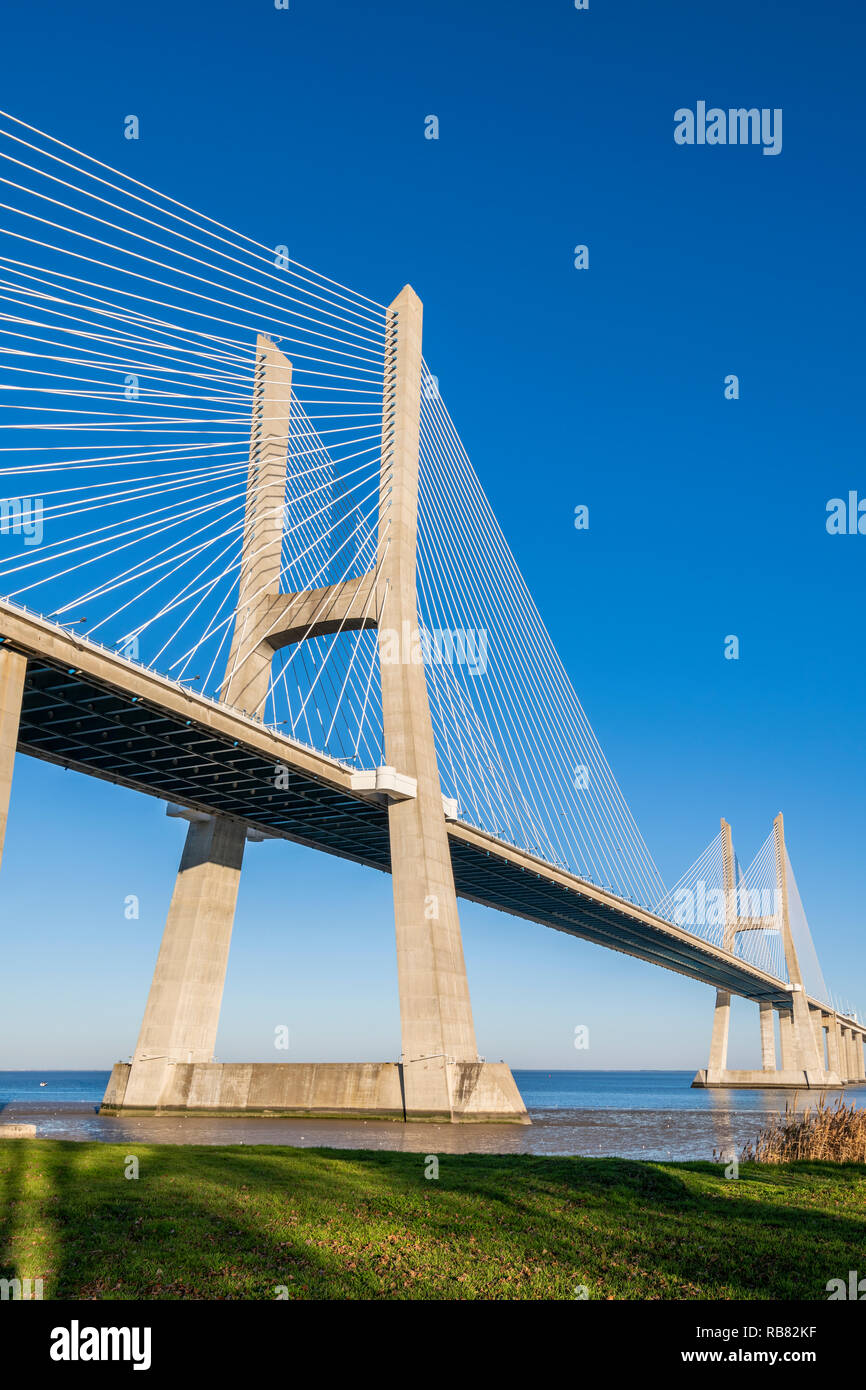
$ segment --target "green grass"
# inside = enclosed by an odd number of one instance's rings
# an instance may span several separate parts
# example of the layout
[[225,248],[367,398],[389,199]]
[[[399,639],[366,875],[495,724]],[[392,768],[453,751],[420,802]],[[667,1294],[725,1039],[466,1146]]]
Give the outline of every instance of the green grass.
[[[807,1162],[773,1167],[745,1165],[738,1180],[725,1180],[723,1167],[704,1163],[651,1163],[609,1159],[439,1155],[439,1180],[426,1179],[424,1155],[273,1147],[197,1147],[20,1140],[0,1144],[0,1276],[43,1279],[45,1299],[273,1299],[282,1284],[291,1298],[573,1299],[580,1284],[596,1299],[826,1299],[825,1282],[865,1266],[866,1166]],[[130,1153],[139,1159],[139,1179],[123,1176]]]

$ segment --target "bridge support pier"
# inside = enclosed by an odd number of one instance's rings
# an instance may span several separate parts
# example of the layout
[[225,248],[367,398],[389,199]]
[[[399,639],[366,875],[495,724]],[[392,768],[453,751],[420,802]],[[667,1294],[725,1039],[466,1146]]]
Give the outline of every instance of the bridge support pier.
[[[320,1068],[297,1064],[217,1065],[212,1060],[244,848],[245,826],[222,817],[194,821],[190,829],[133,1064],[117,1064],[103,1102],[105,1113],[147,1110],[362,1115],[425,1120],[530,1122],[509,1068],[478,1057],[423,659],[418,662],[417,543],[422,305],[407,285],[387,312],[376,569],[362,578],[309,593],[285,595],[280,588],[292,367],[273,342],[260,335],[257,346],[253,421],[237,607],[222,699],[260,718],[267,700],[273,650],[318,633],[378,625],[385,754],[388,764],[415,787],[415,794],[389,802],[388,813],[402,1033],[402,1062]],[[299,625],[298,603],[306,601],[310,621]],[[417,639],[408,644],[387,640],[392,632]],[[388,629],[381,629],[386,604]]]
[[857,1084],[866,1079],[866,1069],[864,1061],[863,1035],[854,1029],[842,1025],[842,1036],[844,1061],[847,1083]]
[[26,656],[0,644],[0,864],[2,859],[18,735],[27,663]]
[[[245,824],[227,817],[190,814],[190,824],[136,1049],[124,1085],[122,1109],[156,1110],[164,1094],[172,1089],[171,1070],[181,1064],[212,1064],[247,831]],[[257,338],[253,409],[238,599],[222,696],[229,703],[259,715],[267,696],[272,652],[260,648],[262,611],[279,589],[291,390],[291,364],[267,336]],[[112,1080],[103,1103],[108,1109]]]
[[792,995],[792,1014],[794,1038],[794,1049],[798,1067],[806,1074],[807,1082],[810,1087],[826,1085],[823,1057],[819,1058],[817,1041],[810,1007],[800,983],[799,989],[795,986]]
[[765,1002],[759,1002],[762,1063],[762,1070],[766,1073],[774,1073],[776,1069],[776,1055],[773,1010],[772,1004]]
[[836,1015],[825,1012],[822,1016],[827,1030],[827,1044],[828,1066],[829,1071],[842,1079],[843,1071],[841,1056],[839,1023]]
[[707,1071],[707,1085],[720,1084],[722,1075],[726,1072],[730,1025],[731,997],[729,992],[717,989],[710,1049],[709,1063]]
[[124,1107],[131,1109],[157,1109],[173,1066],[177,1064],[212,1062],[237,899],[246,834],[245,824],[222,817],[202,816],[190,824],[144,1016],[126,1088]]
[[[758,1071],[724,1069],[699,1071],[692,1084],[699,1087],[760,1089],[764,1087],[800,1090],[838,1087],[844,1080],[845,1067],[853,1065],[853,1061],[836,1061],[837,1050],[844,1059],[846,1050],[845,1029],[834,1031],[833,1019],[828,1019],[828,1058],[825,1066],[823,1037],[818,1042],[817,1031],[824,1027],[819,1011],[810,1011],[815,1022],[808,1021],[798,1029],[793,1009],[778,1008],[781,1061],[780,1068],[776,1067],[775,1043],[773,1020],[774,1005],[763,1001],[760,1006],[760,1021],[762,1069]],[[802,1047],[803,1037],[808,1037],[812,1049]],[[820,1055],[821,1067],[815,1067],[815,1057]]]
[[[390,805],[388,810],[402,1034],[402,1063],[407,1117],[464,1120],[486,1117],[527,1121],[525,1106],[507,1067],[490,1067],[478,1055],[429,703],[425,666],[388,641],[380,625],[380,665],[386,762],[416,780],[416,796]],[[422,304],[410,286],[405,287],[389,308],[386,332],[385,391],[377,564],[385,590],[387,630],[418,636],[417,589],[417,526],[422,354]],[[396,647],[400,650],[396,660],[385,657]]]
[[827,1070],[822,1011],[810,1008],[809,1012],[814,1033],[819,1065],[823,1072]]
[[797,1056],[792,1012],[782,1009],[778,1009],[780,1045],[782,1071],[793,1072],[797,1070]]

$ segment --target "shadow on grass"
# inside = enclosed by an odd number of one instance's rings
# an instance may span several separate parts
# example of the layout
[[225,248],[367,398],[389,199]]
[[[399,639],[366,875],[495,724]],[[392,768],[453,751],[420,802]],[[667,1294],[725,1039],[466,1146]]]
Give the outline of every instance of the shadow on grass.
[[4,1140],[0,1146],[0,1278],[9,1279],[19,1277],[12,1250],[16,1221],[22,1196],[22,1176],[26,1157],[21,1140]]
[[[614,1159],[570,1159],[527,1156],[439,1155],[439,1179],[425,1179],[426,1155],[388,1152],[264,1147],[228,1148],[16,1142],[14,1148],[38,1161],[52,1183],[51,1216],[59,1232],[50,1291],[54,1298],[274,1298],[280,1284],[295,1298],[572,1298],[575,1283],[587,1284],[591,1297],[816,1299],[826,1297],[825,1282],[857,1267],[865,1234],[862,1166],[803,1163],[776,1168],[745,1165],[738,1181],[726,1181],[720,1165],[645,1163]],[[21,1172],[7,1163],[4,1178],[20,1194]],[[140,1177],[125,1178],[126,1156],[139,1157]]]

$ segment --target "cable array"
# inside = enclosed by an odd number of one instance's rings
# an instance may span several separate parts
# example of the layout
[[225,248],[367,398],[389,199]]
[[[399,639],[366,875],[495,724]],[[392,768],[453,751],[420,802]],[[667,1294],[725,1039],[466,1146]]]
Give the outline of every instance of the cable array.
[[[735,855],[735,898],[736,926],[732,953],[783,982],[789,984],[789,974],[784,952],[782,895],[777,866],[775,833],[771,832],[745,870]],[[732,905],[726,904],[722,836],[721,831],[668,893],[656,904],[656,914],[724,949],[725,942],[725,915]],[[813,998],[823,1002],[831,1000],[821,969],[787,850],[786,863],[789,924],[806,991]]]
[[790,982],[784,951],[781,887],[777,867],[774,834],[772,830],[745,871],[735,856],[735,874],[737,886],[737,915],[742,928],[736,936],[735,953],[784,982]]
[[[781,909],[774,854],[774,837],[772,832],[751,864],[744,870],[735,854],[734,863],[735,894],[726,892],[722,831],[714,839],[668,893],[655,905],[657,914],[719,948],[728,949],[738,958],[782,981],[788,979],[781,933]],[[730,942],[732,923],[735,931]]]
[[[270,336],[293,363],[281,588],[291,592],[360,574],[375,564],[385,335],[385,307],[290,258],[286,248],[265,246],[11,116],[0,112],[0,508],[0,593],[213,697],[220,690],[231,636],[243,538],[257,335]],[[374,721],[375,643],[366,631],[345,642],[318,638],[276,658],[265,718],[288,734],[354,764],[382,762],[382,737]]]
[[462,817],[531,852],[645,906],[657,900],[665,887],[552,643],[426,364],[421,410],[418,581],[419,612],[432,654],[427,673],[443,790],[458,801]]
[[786,863],[788,906],[790,928],[800,967],[804,988],[811,997],[821,1002],[829,1002],[831,997],[822,972],[788,853],[786,848]]
[[[258,335],[270,337],[291,362],[286,491],[277,504],[283,525],[278,587],[295,608],[310,591],[373,575],[367,605],[381,604],[374,618],[387,629],[387,585],[381,582],[390,536],[380,533],[380,494],[387,495],[390,451],[383,456],[383,380],[389,329],[384,305],[290,258],[286,246],[269,247],[0,110],[0,594],[215,699],[227,676],[243,548]],[[724,945],[725,915],[721,835],[668,893],[545,627],[432,377],[424,363],[420,429],[417,589],[420,637],[442,786],[463,820],[645,907],[716,945]],[[352,766],[374,768],[385,762],[378,639],[364,610],[361,629],[306,637],[274,655],[263,719],[271,726]],[[786,981],[772,835],[745,872],[736,863],[736,955]],[[789,863],[790,922],[810,994],[829,998]]]

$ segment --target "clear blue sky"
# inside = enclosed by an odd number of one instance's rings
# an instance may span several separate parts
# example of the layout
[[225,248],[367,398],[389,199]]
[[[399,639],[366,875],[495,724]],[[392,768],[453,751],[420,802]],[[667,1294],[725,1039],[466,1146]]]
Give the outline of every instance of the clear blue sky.
[[[834,989],[866,1002],[863,938],[865,536],[829,537],[824,526],[827,499],[866,489],[863,455],[863,10],[850,3],[593,0],[583,13],[568,0],[364,4],[295,0],[282,12],[266,1],[76,5],[6,0],[0,70],[3,106],[22,118],[385,303],[409,280],[425,301],[426,357],[574,683],[664,877],[671,883],[729,818],[744,863],[760,847],[779,808],[825,977]],[[1,1066],[106,1066],[133,1049],[184,832],[151,799],[19,759],[2,878]],[[375,1059],[400,1052],[390,882],[374,873],[278,842],[248,849],[217,1052],[221,1060]],[[696,1067],[707,1062],[711,990],[537,926],[465,905],[461,916],[481,1051],[519,1066]],[[783,152],[675,145],[673,112],[697,104],[783,108]],[[736,1009],[731,1065],[758,1057],[757,1010]],[[291,1053],[274,1054],[273,1028],[290,1026]],[[139,142],[123,140],[123,118],[132,112],[142,123]],[[590,531],[574,531],[575,504],[590,505]],[[572,1048],[575,1024],[590,1026],[590,1051]],[[740,660],[723,659],[725,635],[740,636]],[[575,244],[589,245],[589,270],[573,269]],[[740,400],[723,399],[726,374],[739,375]],[[139,921],[124,920],[124,898],[140,896]],[[423,138],[427,115],[440,117],[439,141]]]

